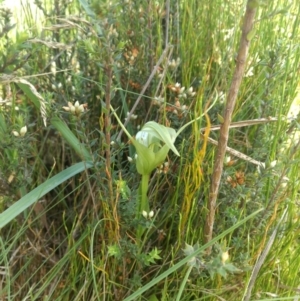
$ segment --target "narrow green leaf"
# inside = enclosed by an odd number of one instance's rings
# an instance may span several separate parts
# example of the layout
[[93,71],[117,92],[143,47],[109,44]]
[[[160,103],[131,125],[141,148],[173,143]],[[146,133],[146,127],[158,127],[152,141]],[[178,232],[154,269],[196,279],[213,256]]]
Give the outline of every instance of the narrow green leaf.
[[14,219],[18,215],[32,205],[42,197],[50,191],[70,178],[86,169],[92,168],[93,164],[89,162],[80,162],[64,170],[58,174],[50,178],[27,194],[11,206],[6,210],[0,214],[0,229],[2,228]]
[[32,89],[28,84],[22,83],[17,83],[17,84],[29,99],[33,102],[34,106],[38,109],[40,109],[40,100],[36,94],[32,92],[34,91]]
[[31,83],[24,79],[20,78],[21,79],[16,78],[14,81],[23,91],[26,95],[34,104],[37,109],[39,109],[44,123],[45,127],[47,126],[47,120],[46,103],[43,97],[42,96]]
[[92,158],[89,152],[73,133],[69,128],[65,122],[58,117],[55,117],[51,119],[51,123],[59,132],[67,142],[82,159],[86,161],[92,161]]

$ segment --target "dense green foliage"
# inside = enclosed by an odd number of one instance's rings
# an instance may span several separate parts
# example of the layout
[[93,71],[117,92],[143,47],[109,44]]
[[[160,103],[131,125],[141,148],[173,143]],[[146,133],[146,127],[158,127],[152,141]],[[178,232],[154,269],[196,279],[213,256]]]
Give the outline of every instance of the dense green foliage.
[[[294,114],[292,122],[286,118],[297,106],[300,55],[299,36],[300,7],[296,0],[278,0],[268,4],[261,0],[252,1],[258,8],[245,75],[238,96],[233,122],[246,120],[246,126],[230,129],[229,146],[245,156],[243,160],[228,153],[221,182],[211,255],[205,252],[203,232],[216,147],[207,138],[218,140],[218,130],[213,130],[213,125],[220,124],[228,90],[231,82],[240,35],[240,26],[245,8],[243,1],[167,1],[120,0],[102,1],[35,0],[34,8],[24,1],[15,21],[11,11],[2,6],[0,10],[0,180],[0,258],[1,266],[0,295],[3,300],[153,300],[244,300],[256,262],[261,260],[263,264],[255,280],[251,300],[264,300],[276,296],[285,301],[299,293],[298,283],[300,266],[299,253],[299,114]],[[180,155],[170,151],[165,161],[141,181],[142,167],[136,168],[135,145],[120,127],[119,119],[132,137],[150,120],[177,130],[198,116],[204,116],[179,133],[174,144]],[[149,212],[139,212],[140,203],[149,205]],[[271,248],[266,258],[259,257],[268,244]],[[251,120],[263,118],[265,122],[251,125]],[[275,230],[275,241],[268,239]]]

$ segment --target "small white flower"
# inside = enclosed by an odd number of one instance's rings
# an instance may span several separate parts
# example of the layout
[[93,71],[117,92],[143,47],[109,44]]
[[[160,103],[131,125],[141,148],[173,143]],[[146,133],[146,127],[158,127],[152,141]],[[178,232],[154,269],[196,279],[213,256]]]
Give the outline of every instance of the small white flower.
[[154,215],[154,211],[152,209],[149,213],[143,210],[142,212],[142,216],[147,219],[151,219]]
[[260,175],[262,169],[265,169],[265,163],[262,163],[261,161],[260,165],[257,166],[257,171]]
[[270,167],[273,168],[276,166],[277,162],[277,160],[275,160],[270,163]]
[[224,163],[227,164],[231,161],[231,157],[229,156],[225,156],[225,158]]
[[229,254],[227,250],[226,252],[222,252],[221,257],[222,263],[225,264],[225,263],[229,258]]
[[176,67],[176,63],[174,59],[172,59],[172,60],[168,62],[168,64],[171,68],[175,68]]
[[129,156],[128,155],[127,159],[131,164],[133,161],[133,159]]
[[80,114],[84,112],[84,106],[83,104],[79,104],[79,103],[77,100],[74,105],[70,102],[68,102],[68,107],[64,106],[63,108],[65,111],[70,112],[75,115],[79,116]]
[[16,131],[12,131],[12,134],[16,137],[20,136],[18,135],[20,134]]
[[168,62],[168,66],[169,65],[171,69],[174,69],[178,67],[180,63],[180,58],[175,59],[177,60],[173,59],[172,60]]
[[245,75],[243,76],[247,77],[250,77],[254,75],[253,69],[252,65],[247,71]]
[[[130,119],[131,120],[136,120],[138,116],[134,114],[131,114]],[[128,117],[130,114],[131,113],[127,112],[127,118],[126,116],[125,121],[127,121]]]
[[285,176],[282,178],[282,180],[281,187],[284,188],[286,187],[289,181],[289,178]]
[[196,95],[196,91],[195,93],[193,87],[190,87],[189,89],[188,87],[187,94],[193,97]]
[[84,107],[82,103],[78,108],[78,112],[81,113],[85,112],[84,111]]
[[186,111],[187,110],[187,106],[185,105],[184,104],[181,108],[182,111]]
[[50,70],[53,76],[57,75],[56,74],[56,64],[53,60],[51,63]]
[[193,87],[191,86],[187,91],[188,94],[191,95],[193,94]]
[[24,137],[23,136],[27,133],[27,126],[25,126],[21,128],[20,131],[20,136]]
[[[266,295],[270,297],[275,298],[279,296],[280,295],[278,295],[274,293],[269,292],[265,292]],[[295,298],[294,300],[296,300]]]

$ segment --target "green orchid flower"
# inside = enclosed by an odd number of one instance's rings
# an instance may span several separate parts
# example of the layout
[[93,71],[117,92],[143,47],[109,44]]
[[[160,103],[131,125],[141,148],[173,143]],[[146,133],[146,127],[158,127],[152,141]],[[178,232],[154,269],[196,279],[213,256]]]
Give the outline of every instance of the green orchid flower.
[[[137,216],[142,216],[142,212],[150,212],[149,201],[147,197],[148,188],[151,172],[166,160],[170,148],[176,155],[181,156],[174,145],[174,143],[178,134],[174,129],[164,126],[152,121],[146,123],[141,130],[137,133],[135,138],[131,136],[122,123],[113,109],[111,108],[118,122],[134,146],[137,154],[136,161],[136,166],[138,173],[142,175],[141,182],[138,191],[139,198],[137,206]],[[139,243],[145,230],[142,226],[138,226],[136,235]]]
[[158,166],[162,164],[165,160],[170,149],[178,156],[181,156],[174,145],[175,140],[177,136],[176,132],[174,129],[164,126],[152,121],[150,121],[143,126],[142,130],[137,133],[136,138],[131,141],[135,147],[137,152],[136,165],[138,173],[142,175],[149,174]]

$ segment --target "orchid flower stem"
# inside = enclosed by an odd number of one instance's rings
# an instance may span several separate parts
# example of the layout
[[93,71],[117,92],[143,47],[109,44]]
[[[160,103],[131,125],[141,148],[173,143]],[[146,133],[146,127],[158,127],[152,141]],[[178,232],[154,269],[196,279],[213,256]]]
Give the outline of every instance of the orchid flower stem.
[[139,214],[143,211],[146,211],[148,214],[150,207],[149,209],[149,204],[147,196],[149,180],[150,180],[150,174],[144,174],[146,175],[142,175],[141,188],[141,197],[139,207],[140,207]]
[[[149,203],[147,195],[149,182],[150,178],[150,174],[143,174],[142,177],[139,190],[139,195],[137,207],[137,217],[140,217],[143,211],[149,212]],[[137,229],[137,235],[136,235],[139,245],[142,241],[141,238],[145,230],[145,228],[144,227],[140,225]]]

